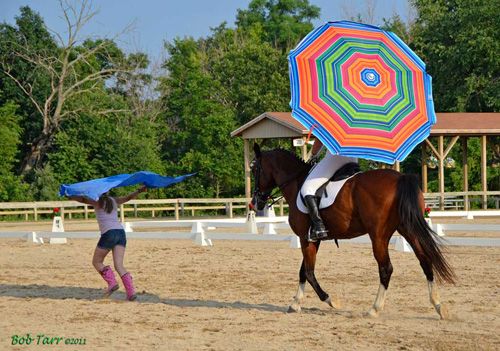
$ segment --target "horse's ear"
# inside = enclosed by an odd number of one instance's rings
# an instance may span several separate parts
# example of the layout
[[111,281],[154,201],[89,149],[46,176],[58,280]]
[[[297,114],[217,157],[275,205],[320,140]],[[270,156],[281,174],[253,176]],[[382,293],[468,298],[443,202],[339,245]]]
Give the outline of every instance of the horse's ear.
[[261,156],[261,151],[259,146],[255,141],[254,146],[254,151],[256,158],[260,158]]

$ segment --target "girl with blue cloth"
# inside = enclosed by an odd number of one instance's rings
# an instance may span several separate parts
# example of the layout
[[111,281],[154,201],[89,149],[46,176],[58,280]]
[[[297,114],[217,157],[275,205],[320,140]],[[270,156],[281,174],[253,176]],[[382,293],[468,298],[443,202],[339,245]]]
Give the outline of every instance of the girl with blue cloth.
[[127,300],[132,301],[137,298],[130,273],[125,268],[123,264],[124,255],[127,241],[125,232],[121,224],[118,219],[118,206],[129,201],[148,189],[147,185],[143,187],[127,196],[114,198],[107,195],[107,193],[101,195],[97,201],[84,196],[68,196],[72,199],[78,202],[90,205],[94,207],[95,212],[101,235],[100,239],[95,250],[92,263],[95,268],[101,275],[108,284],[108,288],[103,296],[104,298],[108,297],[119,288],[115,276],[111,267],[104,265],[104,259],[111,250],[113,254],[114,267],[121,278],[127,294]]

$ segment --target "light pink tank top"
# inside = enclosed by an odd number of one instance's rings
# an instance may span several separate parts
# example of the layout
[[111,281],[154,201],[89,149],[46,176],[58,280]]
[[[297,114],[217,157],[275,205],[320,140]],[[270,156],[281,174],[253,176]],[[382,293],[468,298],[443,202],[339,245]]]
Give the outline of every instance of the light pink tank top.
[[117,204],[113,197],[112,199],[113,205],[113,209],[110,213],[106,213],[103,209],[99,208],[95,208],[95,212],[101,235],[112,229],[124,229],[118,219]]

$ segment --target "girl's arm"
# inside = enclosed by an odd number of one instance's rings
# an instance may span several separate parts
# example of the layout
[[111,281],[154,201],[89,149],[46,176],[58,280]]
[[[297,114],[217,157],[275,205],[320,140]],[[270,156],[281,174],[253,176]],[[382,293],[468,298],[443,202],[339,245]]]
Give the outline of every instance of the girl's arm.
[[119,205],[127,202],[139,195],[141,193],[149,189],[147,186],[144,186],[142,187],[136,191],[126,196],[122,197],[114,198],[117,204]]
[[88,204],[95,207],[98,206],[98,203],[95,201],[89,198],[82,196],[67,196],[70,198],[75,201],[86,204]]

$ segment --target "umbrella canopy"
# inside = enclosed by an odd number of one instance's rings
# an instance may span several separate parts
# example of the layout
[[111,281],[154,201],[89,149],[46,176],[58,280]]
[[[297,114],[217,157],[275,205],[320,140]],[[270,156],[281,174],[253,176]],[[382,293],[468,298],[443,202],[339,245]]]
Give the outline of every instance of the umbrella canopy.
[[142,183],[150,188],[166,187],[182,181],[186,178],[192,176],[196,173],[175,177],[165,177],[155,173],[144,171],[143,171],[132,174],[121,174],[109,177],[71,184],[72,185],[62,184],[60,188],[59,197],[64,195],[69,196],[85,196],[97,201],[101,194],[105,193],[111,189],[114,188],[134,185]]
[[315,128],[313,132],[333,154],[360,157],[390,163],[401,161],[421,142],[428,136],[432,125],[436,122],[431,86],[431,77],[427,74],[425,65],[407,45],[391,32],[383,31],[378,27],[352,22],[341,21],[327,23],[308,34],[288,56],[291,85],[291,100],[292,116],[308,128]]

